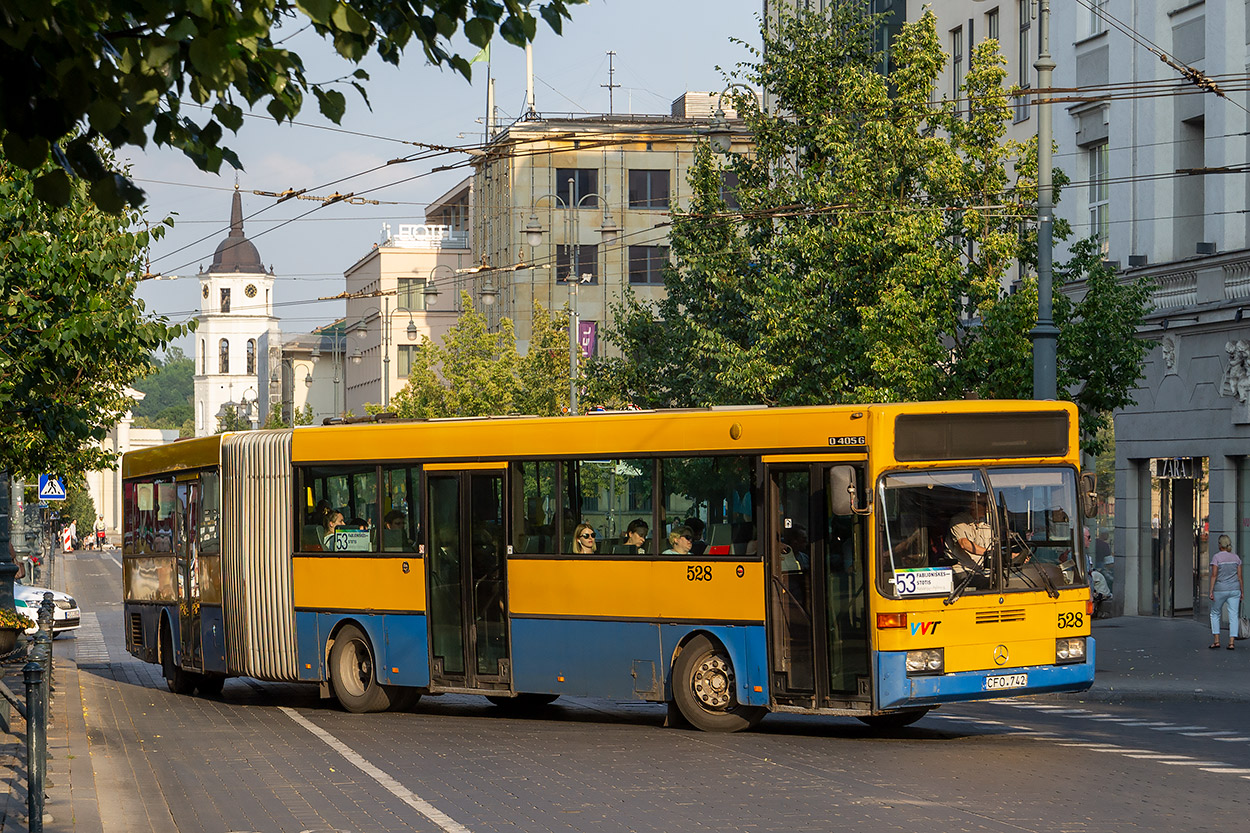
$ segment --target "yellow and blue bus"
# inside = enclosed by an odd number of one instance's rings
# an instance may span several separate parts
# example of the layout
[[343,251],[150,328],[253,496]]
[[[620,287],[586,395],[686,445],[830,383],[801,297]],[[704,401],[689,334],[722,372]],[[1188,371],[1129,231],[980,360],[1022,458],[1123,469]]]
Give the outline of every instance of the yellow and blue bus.
[[537,707],[565,695],[668,702],[671,717],[714,732],[748,728],[769,711],[852,715],[874,725],[906,725],[940,704],[1012,695],[1085,690],[1093,681],[1092,605],[1084,551],[1076,408],[1067,403],[976,401],[798,408],[719,408],[544,418],[527,417],[369,422],[211,436],[128,453],[124,459],[124,589],[127,650],[161,666],[172,691],[217,694],[228,676],[315,683],[353,713],[408,708],[422,695],[477,693],[504,707]]

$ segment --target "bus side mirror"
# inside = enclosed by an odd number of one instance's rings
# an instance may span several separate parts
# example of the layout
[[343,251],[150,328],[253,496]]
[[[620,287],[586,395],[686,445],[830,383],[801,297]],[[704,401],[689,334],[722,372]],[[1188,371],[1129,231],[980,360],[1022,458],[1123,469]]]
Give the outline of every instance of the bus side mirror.
[[857,492],[856,481],[856,469],[851,466],[835,466],[830,469],[828,475],[827,489],[832,514],[842,516],[854,514],[863,515],[870,514],[867,506],[861,508],[856,505]]
[[1081,475],[1081,493],[1084,516],[1091,519],[1097,515],[1098,507],[1098,502],[1096,490],[1096,475],[1087,473]]

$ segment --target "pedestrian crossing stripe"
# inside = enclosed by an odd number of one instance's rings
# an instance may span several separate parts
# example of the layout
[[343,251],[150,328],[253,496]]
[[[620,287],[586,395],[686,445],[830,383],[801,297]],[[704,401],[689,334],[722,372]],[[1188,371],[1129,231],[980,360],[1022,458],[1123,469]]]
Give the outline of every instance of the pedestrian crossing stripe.
[[65,488],[60,479],[52,475],[40,475],[39,481],[39,500],[62,500],[66,499],[66,493]]

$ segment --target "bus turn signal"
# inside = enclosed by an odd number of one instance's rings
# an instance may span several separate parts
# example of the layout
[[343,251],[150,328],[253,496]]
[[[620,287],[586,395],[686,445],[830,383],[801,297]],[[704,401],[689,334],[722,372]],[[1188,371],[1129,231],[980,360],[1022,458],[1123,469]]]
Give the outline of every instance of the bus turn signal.
[[903,613],[877,613],[877,625],[878,629],[905,628],[907,624],[907,615],[904,611]]

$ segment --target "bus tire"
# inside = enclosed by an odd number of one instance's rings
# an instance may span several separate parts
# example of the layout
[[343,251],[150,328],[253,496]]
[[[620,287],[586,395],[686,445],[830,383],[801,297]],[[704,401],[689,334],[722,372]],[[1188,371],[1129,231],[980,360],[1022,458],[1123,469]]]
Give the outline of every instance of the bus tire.
[[499,708],[517,711],[530,711],[542,708],[556,701],[560,695],[547,693],[522,693],[512,697],[497,695],[486,695],[487,700]]
[[178,666],[174,654],[171,629],[167,621],[162,624],[161,644],[161,658],[162,672],[170,692],[181,695],[191,695],[195,689],[199,675],[185,670]]
[[398,712],[407,711],[415,707],[423,693],[417,688],[402,686],[383,686],[388,692],[390,700],[389,711]]
[[330,652],[329,674],[331,686],[336,698],[345,710],[354,713],[364,713],[385,711],[391,707],[391,691],[376,681],[374,653],[368,639],[359,627],[350,624],[342,627],[337,634]]
[[674,663],[672,675],[674,700],[683,717],[696,728],[710,732],[735,732],[754,727],[765,714],[765,708],[740,705],[735,696],[735,679],[731,661],[726,650],[706,636],[698,634],[686,644]]
[[917,709],[876,715],[860,715],[856,718],[871,727],[878,729],[899,729],[910,725],[916,722],[927,714],[932,708]]

